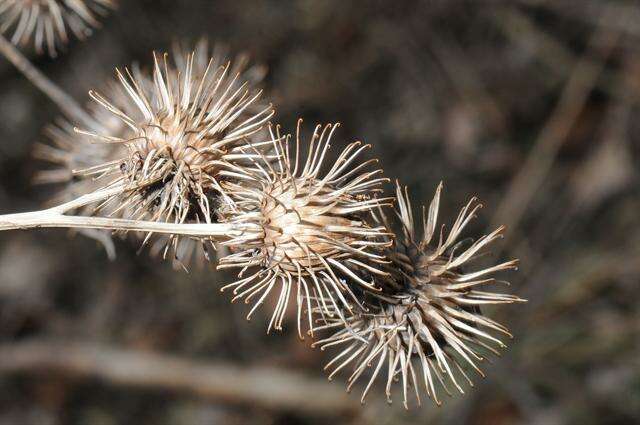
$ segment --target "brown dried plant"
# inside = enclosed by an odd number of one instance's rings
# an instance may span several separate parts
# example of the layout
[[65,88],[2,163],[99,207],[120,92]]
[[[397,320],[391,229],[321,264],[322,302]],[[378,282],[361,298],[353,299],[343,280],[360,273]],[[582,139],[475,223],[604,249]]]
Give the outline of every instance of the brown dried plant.
[[[463,388],[459,382],[461,378],[474,385],[464,368],[469,368],[484,377],[478,365],[489,354],[499,355],[498,350],[507,346],[492,333],[513,337],[505,327],[485,316],[481,310],[482,306],[514,303],[524,301],[513,295],[483,291],[481,287],[503,282],[490,276],[497,272],[516,268],[517,260],[512,260],[472,271],[463,270],[464,266],[476,259],[490,243],[501,237],[502,227],[463,248],[464,241],[458,242],[460,235],[481,205],[473,199],[462,209],[447,235],[442,227],[438,233],[437,222],[442,184],[438,187],[427,214],[423,208],[423,234],[418,238],[408,195],[397,185],[398,208],[396,214],[402,229],[386,252],[388,277],[374,277],[381,287],[386,288],[383,293],[361,293],[360,298],[366,308],[348,317],[347,325],[320,312],[322,319],[316,330],[332,330],[333,334],[313,344],[323,349],[336,346],[344,347],[324,368],[331,371],[330,379],[343,369],[350,368],[351,372],[347,382],[349,391],[362,376],[368,376],[368,381],[361,398],[362,403],[386,364],[386,397],[391,403],[392,385],[399,380],[402,388],[404,406],[408,407],[408,391],[412,387],[419,404],[421,388],[439,405],[438,386],[451,396],[451,386],[464,394]],[[374,221],[391,230],[392,224],[382,209]]]
[[[61,119],[58,124],[47,128],[48,143],[37,144],[35,155],[51,165],[35,176],[38,183],[63,183],[53,203],[65,202],[119,181],[135,188],[122,199],[115,197],[101,207],[100,213],[129,219],[172,220],[176,222],[205,220],[202,214],[212,218],[214,213],[199,208],[197,195],[202,194],[204,202],[214,200],[220,193],[212,186],[217,184],[215,177],[223,165],[219,158],[246,137],[255,138],[263,123],[273,113],[271,107],[257,98],[258,91],[256,87],[264,76],[264,66],[250,66],[246,55],[239,55],[232,64],[225,59],[225,48],[219,44],[211,48],[207,40],[202,38],[191,51],[184,42],[174,46],[172,64],[165,61],[164,68],[156,61],[153,74],[134,66],[128,74],[128,80],[119,72],[117,81],[109,82],[104,91],[110,99],[93,94],[100,101],[89,104],[88,110],[96,125],[89,130],[78,131],[67,120]],[[192,259],[206,260],[213,245],[204,240],[204,245],[189,238],[161,237],[157,238],[152,248],[153,253],[167,256],[167,247],[172,247],[174,263],[178,266],[188,265]],[[197,109],[200,115],[189,116],[189,111],[169,110],[176,101]],[[244,121],[247,126],[235,141],[220,136],[235,130]],[[148,176],[140,177],[141,167],[145,161],[152,161],[163,170],[147,170]],[[153,186],[161,190],[170,179],[177,183],[177,189],[153,191]],[[180,178],[173,178],[180,160],[185,165]],[[78,212],[88,216],[95,212],[93,206],[86,206]],[[157,201],[167,193],[174,197],[163,204]],[[199,93],[183,93],[188,86]],[[167,90],[171,98],[162,98],[163,90]],[[179,209],[182,219],[171,214]],[[145,104],[149,105],[150,111],[140,111]],[[201,208],[211,208],[205,203]]]
[[266,331],[282,329],[291,299],[295,299],[298,335],[303,338],[305,323],[312,338],[328,331],[314,346],[342,348],[326,366],[332,376],[349,367],[348,389],[367,375],[362,402],[386,364],[386,396],[390,402],[394,383],[399,381],[407,408],[410,388],[420,404],[422,390],[439,405],[439,391],[451,394],[453,388],[464,394],[461,378],[473,385],[468,369],[483,376],[479,363],[505,346],[499,336],[512,337],[507,328],[485,316],[483,306],[523,302],[516,296],[479,289],[501,282],[492,277],[494,273],[517,268],[515,259],[484,268],[467,269],[505,230],[501,227],[471,243],[459,238],[481,205],[473,198],[461,211],[448,232],[437,226],[442,185],[438,186],[428,211],[423,208],[422,234],[418,236],[408,194],[397,185],[395,220],[387,215],[393,199],[382,196],[383,171],[374,167],[377,159],[361,160],[361,155],[369,146],[357,141],[347,145],[332,163],[329,158],[330,143],[338,125],[317,125],[310,140],[304,144],[299,119],[293,148],[290,135],[282,136],[279,127],[267,124],[274,114],[272,106],[261,101],[261,91],[254,87],[264,73],[260,67],[249,68],[244,58],[234,65],[212,56],[208,45],[200,43],[193,53],[177,46],[173,57],[155,55],[152,72],[117,70],[117,85],[107,86],[106,95],[90,92],[96,103],[88,112],[75,112],[85,126],[82,131],[65,122],[49,131],[53,144],[39,146],[36,154],[54,166],[37,177],[42,181],[65,184],[58,198],[64,204],[46,210],[0,216],[0,230],[42,227],[63,227],[145,232],[143,245],[155,237],[154,249],[184,267],[197,248],[206,257],[221,244],[229,253],[220,256],[218,268],[239,270],[236,280],[221,289],[233,289],[233,299],[253,303],[247,319],[272,295],[276,301]]
[[387,273],[375,268],[385,261],[382,250],[389,242],[379,240],[384,236],[385,228],[380,225],[371,225],[364,219],[372,210],[385,204],[390,199],[379,199],[380,184],[385,181],[379,169],[368,169],[376,160],[358,161],[360,154],[370,146],[352,142],[341,152],[336,161],[328,165],[327,154],[332,136],[338,125],[317,126],[309,143],[306,160],[301,159],[301,119],[296,132],[294,153],[289,150],[289,136],[282,138],[277,130],[272,136],[273,151],[277,161],[273,162],[251,146],[245,147],[246,152],[255,152],[259,157],[252,168],[238,167],[225,174],[238,179],[223,183],[224,190],[231,198],[223,209],[225,222],[242,225],[247,229],[244,233],[223,243],[231,248],[232,253],[220,259],[219,269],[241,268],[237,281],[222,288],[233,288],[234,299],[244,299],[246,303],[255,302],[248,315],[248,319],[272,291],[278,292],[277,302],[267,328],[280,330],[292,292],[296,292],[298,333],[302,339],[302,317],[306,307],[310,326],[312,305],[332,316],[334,310],[342,317],[342,310],[351,311],[360,301],[350,286],[345,284],[344,275],[362,287],[377,291],[372,282],[361,279],[351,270],[364,267],[371,275]]

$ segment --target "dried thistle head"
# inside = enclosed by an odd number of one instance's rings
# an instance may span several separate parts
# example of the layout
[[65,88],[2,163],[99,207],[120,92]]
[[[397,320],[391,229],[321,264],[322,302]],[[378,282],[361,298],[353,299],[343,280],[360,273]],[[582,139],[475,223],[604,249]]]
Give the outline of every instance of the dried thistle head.
[[42,53],[45,47],[51,57],[57,56],[57,48],[69,41],[69,32],[79,39],[84,39],[90,35],[93,29],[101,26],[96,16],[104,15],[110,10],[116,9],[117,4],[116,0],[0,0],[0,32],[5,32],[13,29],[13,34],[11,40],[14,44],[26,44],[32,39],[37,52]]
[[[273,114],[273,108],[259,100],[261,92],[251,86],[257,81],[255,74],[244,74],[251,70],[245,61],[236,66],[218,56],[203,59],[212,53],[206,42],[202,40],[191,53],[178,52],[171,62],[166,55],[162,62],[156,57],[153,72],[147,73],[135,67],[133,71],[117,72],[117,83],[107,87],[108,96],[90,92],[96,102],[92,113],[98,125],[94,128],[69,132],[69,125],[55,131],[52,146],[40,146],[38,154],[55,166],[38,177],[47,182],[66,181],[67,185],[62,194],[66,198],[82,190],[89,191],[120,184],[127,186],[125,195],[112,197],[100,206],[100,213],[130,218],[178,223],[215,221],[215,209],[221,192],[219,181],[220,171],[232,165],[242,166],[247,156],[240,149],[250,141],[266,135],[261,129]],[[178,265],[184,265],[194,255],[204,258],[207,253],[199,242],[213,249],[212,241],[160,236],[154,239],[152,252],[172,253]]]
[[298,332],[302,339],[302,316],[306,308],[310,326],[312,305],[323,311],[352,310],[352,305],[360,302],[349,286],[345,285],[344,276],[351,276],[354,281],[371,290],[376,290],[371,283],[357,277],[351,268],[366,267],[373,274],[383,272],[368,264],[378,264],[384,261],[380,251],[388,243],[379,241],[385,230],[382,226],[372,226],[362,218],[389,200],[377,198],[380,182],[387,180],[379,176],[382,170],[368,170],[369,165],[377,161],[370,160],[359,163],[358,156],[369,146],[356,142],[349,144],[340,154],[337,161],[328,163],[327,153],[332,136],[338,125],[317,126],[309,144],[306,160],[301,159],[300,120],[297,131],[295,153],[289,151],[289,137],[283,138],[278,133],[272,136],[275,161],[263,156],[255,161],[253,169],[235,170],[229,174],[240,178],[237,182],[230,181],[224,184],[225,193],[231,197],[225,208],[224,221],[240,225],[246,229],[243,234],[225,243],[233,253],[220,259],[219,268],[241,268],[237,281],[223,288],[233,288],[234,299],[244,299],[246,303],[255,302],[248,319],[272,291],[278,292],[278,299],[267,329],[281,329],[288,304],[294,290],[297,303]]
[[[220,184],[220,173],[229,167],[242,164],[250,156],[244,153],[243,148],[253,136],[257,134],[274,112],[270,104],[255,112],[249,112],[250,108],[258,99],[261,93],[252,89],[247,82],[239,83],[240,74],[230,75],[230,63],[216,67],[211,60],[205,69],[194,69],[194,53],[184,61],[184,70],[169,61],[166,54],[161,62],[155,55],[152,87],[147,87],[147,79],[141,80],[127,70],[123,73],[117,70],[118,79],[129,97],[129,103],[136,106],[134,114],[119,108],[104,96],[91,91],[90,96],[123,122],[128,129],[125,137],[84,132],[95,140],[109,144],[120,144],[126,148],[126,155],[118,160],[85,170],[85,175],[110,176],[110,185],[123,184],[128,189],[124,195],[112,200],[119,204],[117,211],[126,211],[127,218],[176,223],[210,223],[215,220],[215,208],[222,191]],[[178,252],[179,238],[173,236],[165,239],[164,256],[171,250]]]
[[[458,240],[462,232],[481,205],[473,199],[461,210],[447,236],[443,228],[437,233],[437,219],[442,185],[437,188],[427,214],[423,208],[423,234],[418,239],[408,194],[397,187],[398,208],[397,213],[402,229],[401,235],[395,239],[387,254],[391,264],[389,269],[393,284],[384,286],[398,288],[383,294],[365,294],[367,311],[358,312],[347,319],[348,327],[334,319],[324,320],[319,329],[332,329],[334,334],[313,344],[325,348],[337,345],[344,348],[324,368],[331,371],[330,378],[343,369],[350,368],[352,372],[348,379],[348,390],[363,376],[370,375],[361,399],[362,403],[386,362],[386,396],[390,403],[393,382],[401,382],[404,406],[408,406],[408,392],[412,387],[419,404],[422,385],[428,396],[439,405],[438,391],[442,388],[450,396],[453,388],[465,393],[458,380],[463,379],[474,386],[465,369],[472,369],[480,375],[484,376],[478,365],[489,354],[499,355],[498,349],[507,347],[495,334],[512,337],[505,327],[483,315],[480,308],[485,305],[506,304],[524,301],[512,295],[483,291],[478,288],[501,282],[490,276],[496,272],[516,268],[517,260],[512,260],[482,269],[471,271],[462,270],[465,265],[480,255],[484,249],[501,235],[502,227],[465,247]],[[389,227],[389,220],[382,212],[379,221]]]
[[[245,86],[254,93],[263,92],[261,86],[267,71],[266,65],[250,63],[248,54],[241,52],[229,60],[230,52],[226,45],[219,43],[211,44],[207,38],[202,38],[193,45],[189,42],[175,42],[172,49],[175,66],[169,68],[169,72],[177,72],[170,80],[179,81],[180,75],[184,75],[190,65],[192,69],[193,85],[197,84],[208,75],[208,70],[228,68],[227,75],[235,80],[230,83],[228,90],[238,90]],[[150,249],[152,256],[166,256],[166,248],[173,243],[173,264],[175,268],[184,268],[190,264],[203,265],[211,260],[210,251],[217,249],[212,242],[198,239],[186,238],[177,239],[163,236],[158,236]],[[271,105],[261,96],[246,105],[246,109],[240,115],[239,119],[248,119],[269,110],[272,117],[273,111]],[[256,127],[255,132],[247,135],[247,141],[252,141],[257,145],[256,141],[266,140],[269,136],[268,131],[260,125]],[[247,165],[239,156],[234,163],[242,167]],[[225,201],[215,200],[218,204]],[[214,198],[221,194],[217,193]]]

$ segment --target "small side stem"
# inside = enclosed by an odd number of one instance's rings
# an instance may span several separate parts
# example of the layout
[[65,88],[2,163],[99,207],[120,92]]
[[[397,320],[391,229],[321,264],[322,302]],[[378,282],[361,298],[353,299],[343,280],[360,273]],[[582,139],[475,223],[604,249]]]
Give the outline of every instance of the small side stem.
[[52,100],[69,118],[75,121],[78,125],[82,125],[89,129],[96,130],[101,128],[100,124],[93,119],[77,102],[35,67],[31,63],[13,44],[0,34],[0,52],[30,81],[40,90]]
[[103,217],[64,215],[68,212],[83,206],[95,203],[119,194],[125,191],[124,186],[119,185],[81,196],[69,202],[47,209],[22,213],[0,215],[0,231],[11,230],[42,228],[102,229],[116,231],[134,231],[187,236],[220,240],[239,235],[250,228],[246,226],[216,223],[210,224],[191,224],[169,223],[123,219]]
[[196,237],[226,238],[240,234],[243,230],[234,225],[217,223],[211,224],[180,224],[132,220],[100,217],[80,216],[68,216],[61,214],[54,209],[43,210],[14,214],[0,215],[0,231],[10,230],[42,228],[65,228],[88,229],[97,229],[148,232],[163,234],[182,235]]

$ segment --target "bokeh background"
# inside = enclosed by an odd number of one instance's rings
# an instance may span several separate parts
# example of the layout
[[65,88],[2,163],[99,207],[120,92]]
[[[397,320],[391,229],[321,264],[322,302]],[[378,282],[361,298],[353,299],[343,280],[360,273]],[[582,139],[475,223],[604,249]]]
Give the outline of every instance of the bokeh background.
[[[329,384],[321,371],[328,355],[299,341],[291,325],[283,334],[265,335],[264,315],[246,323],[244,305],[231,305],[218,288],[232,276],[210,270],[177,271],[142,254],[127,241],[116,241],[118,260],[110,262],[96,242],[61,230],[0,233],[0,424],[469,424],[640,424],[640,7],[636,1],[556,0],[476,1],[335,1],[127,0],[85,43],[73,42],[58,60],[29,54],[34,64],[78,100],[85,103],[88,91],[113,77],[113,68],[136,61],[147,67],[153,50],[165,51],[173,41],[208,36],[269,66],[265,93],[277,106],[278,122],[291,129],[300,115],[310,127],[314,122],[342,122],[334,144],[336,148],[358,138],[371,144],[387,175],[408,185],[416,205],[428,203],[439,180],[445,181],[443,215],[451,223],[459,207],[475,194],[486,205],[468,233],[475,236],[501,223],[508,226],[507,237],[496,246],[494,259],[521,258],[520,271],[508,274],[512,291],[530,302],[489,311],[491,316],[509,325],[516,336],[502,358],[484,367],[488,375],[464,396],[446,399],[443,408],[430,404],[405,412],[396,393],[393,406],[386,406],[380,385],[363,407],[358,402],[362,384],[349,396],[344,391],[344,375]],[[30,158],[33,146],[60,111],[5,60],[0,58],[0,213],[36,210],[51,192],[30,182],[39,165]]]

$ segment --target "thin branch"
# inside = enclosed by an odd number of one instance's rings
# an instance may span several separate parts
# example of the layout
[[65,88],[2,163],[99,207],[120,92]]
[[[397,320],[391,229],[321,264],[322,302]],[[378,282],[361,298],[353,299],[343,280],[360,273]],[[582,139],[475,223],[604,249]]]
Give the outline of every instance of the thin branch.
[[85,378],[96,378],[113,385],[188,393],[211,400],[247,406],[291,411],[328,417],[357,413],[359,405],[328,382],[311,378],[302,374],[268,367],[244,366],[222,363],[204,363],[173,356],[101,346],[92,343],[37,341],[0,345],[0,374],[15,373],[54,372]]
[[80,216],[69,216],[57,213],[51,209],[31,212],[5,215],[0,216],[0,231],[11,230],[22,230],[40,228],[100,229],[118,231],[134,231],[150,233],[178,235],[218,239],[241,235],[243,231],[247,230],[246,226],[216,223],[208,224],[187,224],[132,220],[102,217]]
[[184,224],[133,220],[104,217],[64,215],[80,207],[91,204],[121,193],[125,190],[123,186],[116,186],[88,194],[61,205],[47,209],[23,213],[0,215],[0,231],[39,228],[65,228],[88,229],[104,229],[109,230],[149,232],[163,234],[181,235],[194,237],[227,238],[234,236],[239,236],[242,232],[251,229],[250,225],[239,225],[215,223],[209,224]]
[[71,119],[89,129],[97,130],[102,126],[96,121],[71,97],[54,83],[40,71],[32,65],[30,61],[11,43],[3,36],[0,33],[0,52],[30,81],[42,92],[47,96]]

